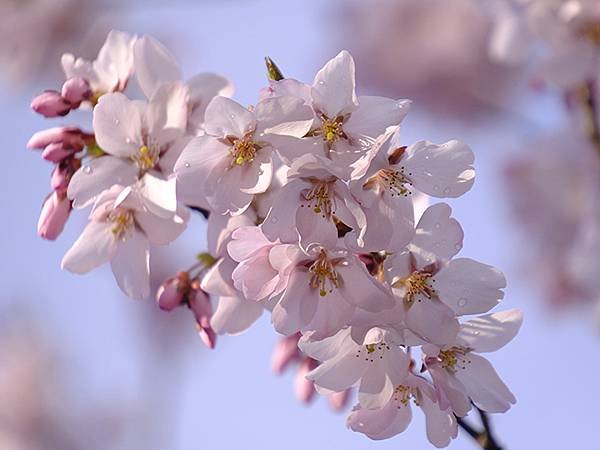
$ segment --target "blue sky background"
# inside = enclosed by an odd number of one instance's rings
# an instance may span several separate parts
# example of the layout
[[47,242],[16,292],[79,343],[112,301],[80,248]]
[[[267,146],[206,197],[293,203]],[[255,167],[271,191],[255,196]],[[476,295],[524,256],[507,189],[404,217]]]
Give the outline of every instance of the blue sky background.
[[[85,214],[74,214],[61,238],[52,244],[36,237],[36,224],[42,200],[49,190],[50,166],[24,146],[33,131],[53,125],[29,111],[29,99],[46,85],[15,92],[6,87],[0,94],[0,134],[3,138],[4,182],[0,203],[3,223],[0,238],[2,253],[0,309],[4,315],[28,313],[42,321],[68,364],[72,398],[84,405],[99,400],[116,399],[135,421],[143,420],[148,432],[135,435],[123,449],[218,449],[259,448],[264,450],[429,448],[420,412],[407,432],[386,442],[373,442],[344,428],[345,415],[332,413],[323,398],[308,408],[296,402],[292,387],[293,373],[277,378],[270,373],[270,354],[277,337],[265,316],[243,336],[221,338],[215,351],[206,350],[196,335],[191,316],[184,311],[161,315],[152,300],[144,302],[125,299],[118,291],[107,266],[82,278],[59,270],[60,259],[83,228]],[[540,131],[520,121],[484,125],[477,130],[427,118],[415,104],[404,125],[403,135],[407,144],[422,138],[438,141],[459,138],[470,144],[476,153],[477,182],[471,192],[451,204],[466,233],[463,255],[500,267],[509,279],[503,309],[519,307],[526,313],[521,334],[507,347],[489,358],[513,391],[519,402],[509,413],[492,417],[498,436],[508,449],[592,449],[597,438],[600,363],[598,334],[590,318],[581,312],[549,312],[527,280],[534,272],[524,264],[523,240],[510,221],[500,169],[516,143]],[[215,71],[230,77],[237,87],[235,98],[242,103],[255,103],[258,90],[265,85],[263,57],[270,54],[288,76],[310,81],[317,70],[340,50],[335,24],[322,0],[291,0],[209,2],[180,8],[154,7],[142,12],[132,9],[118,26],[128,31],[165,37],[189,76],[201,71]],[[182,239],[154,259],[172,263],[173,272],[187,264],[204,246],[205,226],[196,218]],[[551,129],[561,120],[559,100],[530,96],[513,105],[539,127]],[[453,449],[477,448],[463,434],[449,446]]]

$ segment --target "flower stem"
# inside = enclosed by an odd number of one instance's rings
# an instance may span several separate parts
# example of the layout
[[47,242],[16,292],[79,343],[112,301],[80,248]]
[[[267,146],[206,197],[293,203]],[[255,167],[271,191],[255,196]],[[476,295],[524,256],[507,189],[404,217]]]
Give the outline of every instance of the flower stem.
[[479,414],[483,426],[483,430],[479,431],[463,418],[457,418],[458,425],[468,434],[472,437],[475,442],[484,450],[502,450],[502,447],[497,442],[492,432],[490,419],[486,413],[475,406],[475,408]]
[[596,96],[596,91],[594,85],[591,83],[586,83],[580,87],[579,92],[583,108],[586,134],[600,157],[600,125],[598,119],[598,106]]

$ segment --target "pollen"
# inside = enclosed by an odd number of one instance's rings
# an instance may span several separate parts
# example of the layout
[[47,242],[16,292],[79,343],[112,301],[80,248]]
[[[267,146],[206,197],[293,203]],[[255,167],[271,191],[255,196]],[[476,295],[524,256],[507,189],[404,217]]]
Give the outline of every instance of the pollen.
[[[404,172],[404,167],[401,167],[399,171],[391,168],[379,170],[377,173],[367,180],[363,186],[363,190],[379,189],[383,192],[388,192],[393,197],[398,196],[402,196],[406,197],[411,194],[411,190],[407,187],[412,185],[412,182],[407,177]],[[410,172],[408,176],[412,175]]]
[[302,196],[308,201],[308,205],[316,214],[321,214],[324,218],[331,219],[333,213],[332,186],[329,181],[316,181],[311,189]]
[[441,363],[442,367],[453,373],[460,369],[464,370],[471,362],[468,356],[470,350],[462,347],[453,347],[446,350],[439,351],[438,358]]
[[232,139],[232,147],[229,149],[232,157],[232,166],[238,166],[251,165],[255,158],[257,151],[262,147],[253,140],[252,133],[249,133],[240,139]]
[[310,287],[314,289],[319,289],[319,295],[323,297],[332,292],[335,288],[339,288],[341,285],[341,281],[334,267],[340,262],[338,260],[329,258],[326,251],[322,249],[317,257],[309,268],[309,273],[311,274],[310,283]]
[[414,399],[415,404],[417,404],[416,393],[416,389],[405,385],[399,385],[395,387],[393,394],[393,400],[401,404],[402,405],[398,405],[398,408],[408,405],[411,399]]
[[430,273],[415,271],[408,277],[397,281],[393,283],[392,287],[398,287],[403,286],[406,290],[404,301],[407,306],[411,306],[414,302],[416,297],[420,294],[429,299],[431,299],[437,295],[435,290],[431,285],[431,281],[435,281]]
[[[367,344],[357,350],[356,357],[361,358],[359,357],[363,356],[365,361],[373,363],[374,362],[383,359],[386,351],[390,350],[389,345],[384,342],[379,343],[375,343]],[[364,347],[365,353],[361,353],[361,351]]]
[[130,211],[121,211],[117,212],[114,212],[109,215],[109,219],[113,224],[111,231],[113,235],[116,240],[122,240],[130,229],[134,226],[134,222],[133,215]]
[[145,172],[154,168],[158,161],[159,157],[159,153],[157,149],[153,147],[148,147],[147,145],[143,145],[138,149],[138,153],[133,158],[139,167],[140,171]]

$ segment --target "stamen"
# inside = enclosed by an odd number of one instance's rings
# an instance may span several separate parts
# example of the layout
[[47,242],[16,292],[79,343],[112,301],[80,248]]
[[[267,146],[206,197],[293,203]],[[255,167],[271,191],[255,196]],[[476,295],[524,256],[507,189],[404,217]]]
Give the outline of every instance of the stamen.
[[334,267],[340,262],[334,259],[329,259],[325,250],[321,249],[318,256],[309,268],[309,271],[312,275],[310,279],[310,288],[319,288],[319,296],[325,296],[341,286],[341,281]]
[[254,161],[257,151],[262,147],[253,140],[252,133],[248,133],[240,139],[234,138],[230,139],[232,144],[230,151],[232,158],[232,168],[234,165],[243,166],[246,164],[250,165]]
[[109,214],[108,220],[114,223],[112,230],[111,231],[116,241],[124,239],[127,232],[134,226],[134,222],[133,215],[130,211],[114,211]]
[[146,172],[154,168],[157,163],[159,158],[159,154],[158,150],[154,147],[151,148],[146,145],[143,145],[138,149],[138,153],[133,158],[139,167],[141,172]]
[[452,347],[451,349],[439,351],[438,358],[442,365],[442,367],[454,373],[459,369],[466,370],[467,365],[471,364],[471,360],[467,356],[471,349],[460,347]]
[[367,344],[357,350],[356,357],[361,357],[361,350],[364,348],[365,352],[362,356],[364,356],[366,362],[373,362],[383,359],[386,351],[390,350],[389,345],[384,342],[377,343]]
[[[404,172],[404,167],[402,167],[398,170],[392,169],[381,169],[364,183],[363,190],[376,189],[378,188],[384,191],[388,191],[392,197],[397,196],[402,196],[406,197],[412,193],[406,185],[412,186],[412,182],[407,177]],[[408,172],[408,176],[413,175]]]
[[403,286],[406,290],[404,301],[407,306],[411,306],[414,302],[416,296],[420,294],[429,299],[431,299],[437,295],[435,289],[431,286],[430,281],[436,281],[431,278],[432,274],[424,272],[415,271],[408,277],[397,281],[392,284],[392,287],[398,287]]
[[324,218],[331,219],[333,211],[332,192],[332,183],[328,181],[315,181],[313,187],[306,193],[302,196],[309,202],[308,206],[312,208],[315,213],[322,214]]

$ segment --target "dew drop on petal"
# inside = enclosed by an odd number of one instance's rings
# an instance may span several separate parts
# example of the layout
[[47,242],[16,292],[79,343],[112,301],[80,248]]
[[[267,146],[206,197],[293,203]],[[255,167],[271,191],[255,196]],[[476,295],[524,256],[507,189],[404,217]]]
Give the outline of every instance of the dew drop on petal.
[[473,334],[474,335],[476,336],[480,334],[480,331],[474,331]]
[[129,144],[132,142],[130,138],[128,136],[125,140],[126,143]]
[[184,165],[184,167],[189,168],[191,166],[189,162],[185,162]]
[[278,218],[275,216],[274,215],[271,219],[271,222],[275,224],[278,222]]
[[233,119],[235,118],[235,114],[230,114],[230,118]]
[[456,250],[460,250],[462,247],[460,243],[456,243],[454,246],[454,247]]
[[434,185],[433,188],[434,191],[438,191],[439,190],[439,186],[438,185]]
[[119,125],[120,124],[120,120],[119,119],[115,119],[114,122],[115,125]]
[[440,223],[436,223],[434,227],[437,229],[441,228],[441,224]]
[[91,166],[84,166],[83,170],[85,174],[91,174],[93,170]]
[[321,80],[317,83],[320,85],[324,85],[326,83],[322,80]]
[[449,195],[451,191],[449,187],[446,187],[443,191],[443,193],[447,195],[448,193]]
[[467,299],[465,298],[460,298],[458,301],[458,306],[460,307],[464,307],[467,303]]

